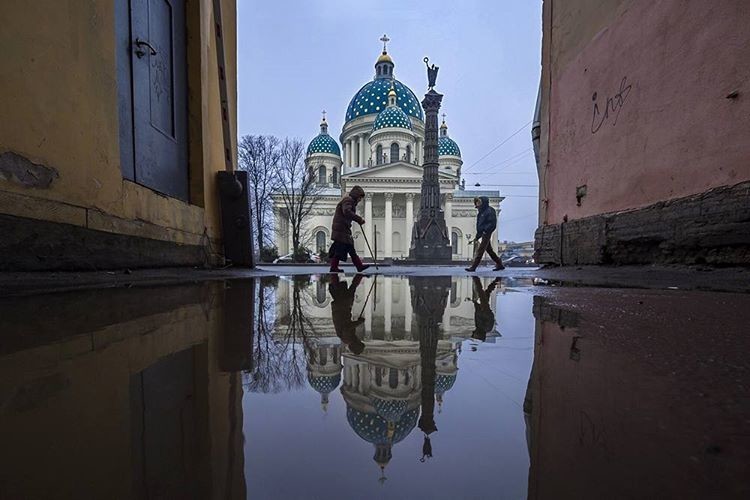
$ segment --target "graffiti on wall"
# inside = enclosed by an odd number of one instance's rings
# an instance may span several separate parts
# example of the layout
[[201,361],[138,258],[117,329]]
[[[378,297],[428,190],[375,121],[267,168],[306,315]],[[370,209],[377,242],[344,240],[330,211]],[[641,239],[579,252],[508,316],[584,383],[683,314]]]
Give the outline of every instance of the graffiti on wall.
[[592,95],[593,107],[591,130],[592,134],[596,134],[599,130],[608,119],[612,118],[612,126],[616,125],[620,113],[633,86],[627,82],[627,76],[622,78],[618,92],[606,99],[606,103],[603,110],[600,110],[597,91]]

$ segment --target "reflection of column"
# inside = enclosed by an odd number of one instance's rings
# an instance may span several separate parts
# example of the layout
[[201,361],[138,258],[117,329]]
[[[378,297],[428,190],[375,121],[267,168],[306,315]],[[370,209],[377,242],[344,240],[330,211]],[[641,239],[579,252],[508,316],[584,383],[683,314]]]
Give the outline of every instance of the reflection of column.
[[373,193],[367,192],[365,198],[365,213],[364,218],[366,222],[364,227],[367,240],[371,246],[374,244],[373,235],[373,230],[372,209],[372,203]]
[[406,335],[405,339],[410,341],[413,337],[411,333],[412,323],[412,313],[413,313],[410,288],[408,279],[403,279],[404,290],[403,294],[405,298],[404,303],[405,327]]
[[365,337],[367,339],[372,339],[372,313],[374,298],[373,301],[365,305]]
[[392,278],[385,276],[383,285],[384,287],[384,320],[385,340],[392,340]]
[[[450,329],[450,323],[451,315],[450,308],[451,310],[450,302],[448,301],[445,308],[442,318],[442,326],[443,332],[448,333]],[[449,289],[450,291],[450,286]],[[450,293],[449,296],[450,298]]]
[[413,217],[414,208],[413,207],[414,193],[406,193],[406,223],[405,234],[403,238],[404,243],[405,247],[404,250],[406,255],[409,255],[409,250],[414,222]]
[[362,168],[366,166],[365,155],[365,147],[364,135],[360,135],[359,138],[359,160],[358,165]]
[[384,258],[392,258],[393,253],[392,250],[392,237],[393,233],[392,226],[392,208],[393,192],[385,193],[385,217],[384,240]]

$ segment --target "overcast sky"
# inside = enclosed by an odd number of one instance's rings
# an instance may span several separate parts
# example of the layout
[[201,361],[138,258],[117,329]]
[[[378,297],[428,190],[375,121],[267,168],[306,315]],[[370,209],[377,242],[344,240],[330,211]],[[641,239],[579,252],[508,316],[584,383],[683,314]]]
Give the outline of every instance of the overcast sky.
[[[381,0],[375,3],[338,0],[285,0],[267,1],[238,0],[238,68],[239,134],[268,134],[303,138],[307,142],[317,135],[322,109],[326,109],[331,133],[338,141],[348,103],[362,85],[373,78],[375,61],[383,47],[378,38],[387,32],[390,53],[395,63],[395,77],[411,88],[420,99],[426,91],[425,55],[440,68],[436,89],[445,95],[440,113],[446,112],[450,135],[460,146],[464,163],[463,171],[468,189],[479,181],[483,189],[498,189],[506,199],[501,203],[500,240],[531,241],[537,220],[537,187],[512,187],[508,185],[538,185],[531,146],[530,131],[540,74],[541,2],[530,0],[437,0],[433,2]],[[525,129],[500,147],[496,147],[524,125]]]

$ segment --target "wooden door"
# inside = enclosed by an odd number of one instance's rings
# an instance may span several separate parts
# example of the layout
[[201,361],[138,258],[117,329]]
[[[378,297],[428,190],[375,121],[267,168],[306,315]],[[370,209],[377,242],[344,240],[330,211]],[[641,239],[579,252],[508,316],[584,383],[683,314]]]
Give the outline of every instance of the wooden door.
[[130,29],[132,84],[133,170],[135,181],[167,195],[188,201],[188,195],[186,34],[185,0],[130,0]]

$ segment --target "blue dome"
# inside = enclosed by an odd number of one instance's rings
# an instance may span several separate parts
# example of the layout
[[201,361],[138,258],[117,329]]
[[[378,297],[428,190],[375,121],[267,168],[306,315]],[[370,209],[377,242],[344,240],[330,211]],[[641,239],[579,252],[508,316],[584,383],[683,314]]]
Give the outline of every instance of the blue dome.
[[449,155],[461,157],[460,150],[456,142],[450,138],[446,136],[439,137],[438,148],[438,155],[440,156]]
[[[374,444],[384,444],[389,442],[388,437],[388,422],[383,418],[376,414],[363,413],[351,407],[347,407],[347,418],[348,422],[357,435],[364,440]],[[403,414],[399,420],[395,423],[394,433],[391,442],[396,443],[404,439],[415,427],[419,416],[419,409],[418,407]]]
[[334,391],[339,385],[341,378],[340,372],[332,376],[316,376],[308,375],[308,381],[311,387],[319,393],[324,394],[328,394]]
[[339,146],[331,136],[327,134],[318,134],[310,143],[307,149],[307,154],[326,153],[333,154],[339,156],[341,155]]
[[456,380],[456,375],[441,375],[436,375],[435,384],[435,393],[444,393],[452,388]]
[[372,403],[379,415],[388,421],[397,422],[406,411],[407,409],[407,400],[389,400],[378,398],[372,398]]
[[373,131],[385,128],[404,128],[410,130],[412,129],[411,121],[409,118],[400,107],[395,106],[393,107],[387,107],[386,109],[379,113],[373,125]]
[[406,86],[397,80],[388,78],[381,78],[367,83],[357,92],[350,102],[346,114],[345,122],[370,114],[378,114],[388,106],[388,93],[392,83],[397,95],[397,104],[406,115],[424,121],[424,115],[421,105],[413,92]]

